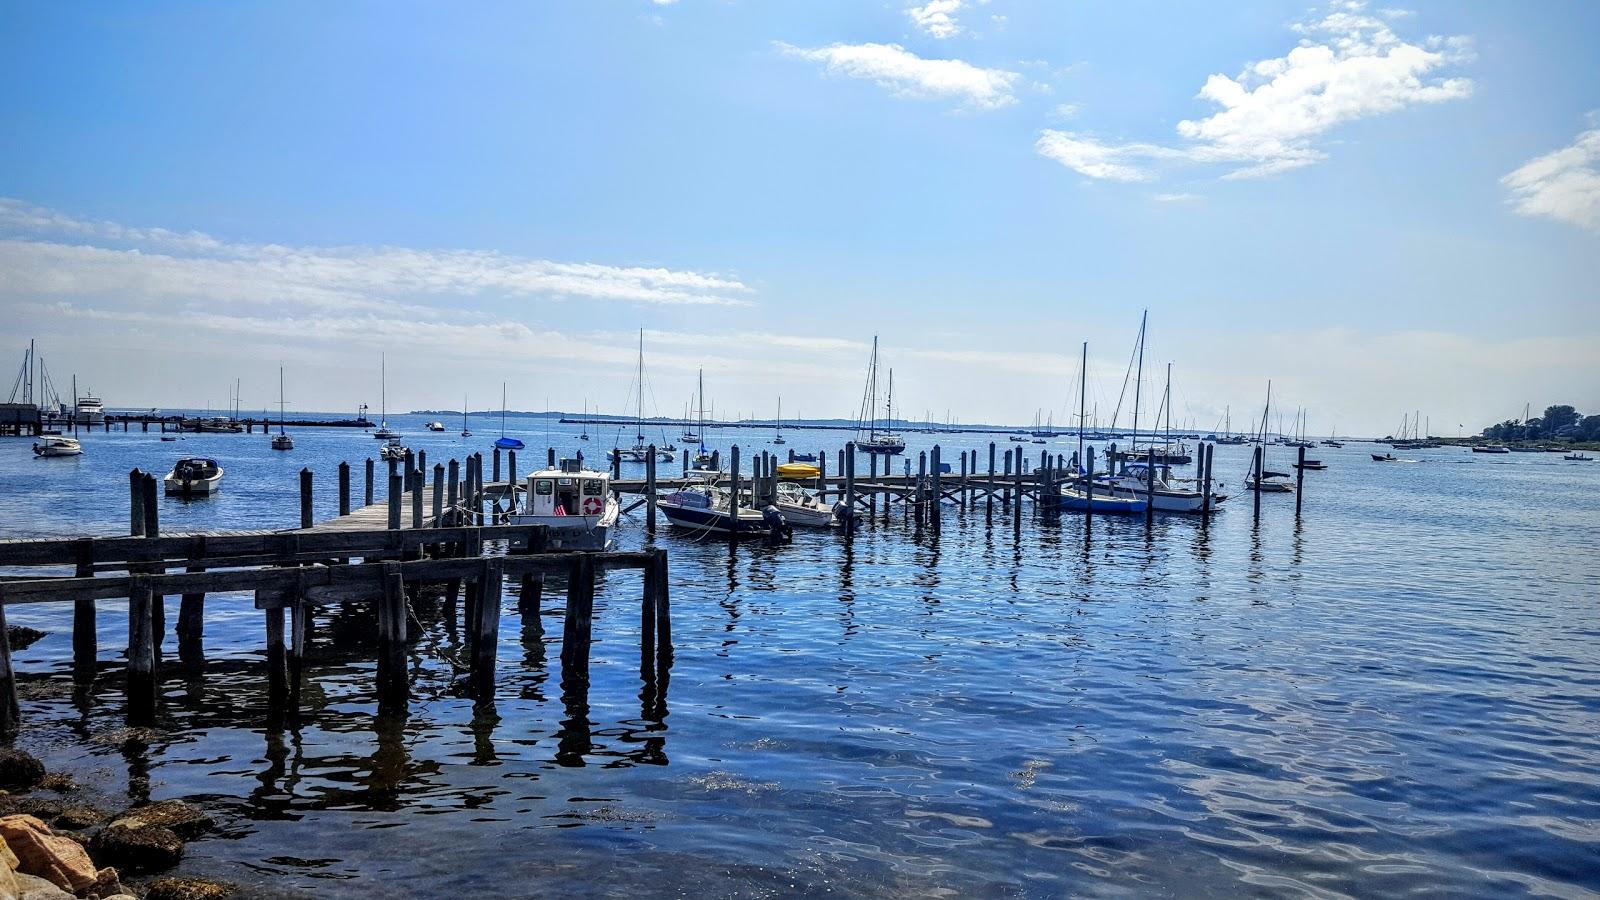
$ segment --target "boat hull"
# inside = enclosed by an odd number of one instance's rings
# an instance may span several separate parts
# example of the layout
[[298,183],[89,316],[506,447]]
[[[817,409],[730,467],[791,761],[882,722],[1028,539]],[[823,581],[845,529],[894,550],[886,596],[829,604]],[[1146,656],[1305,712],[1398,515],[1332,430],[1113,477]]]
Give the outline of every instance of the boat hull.
[[1132,515],[1145,513],[1147,505],[1143,498],[1095,493],[1091,495],[1074,488],[1064,486],[1059,491],[1061,508],[1068,511],[1115,515]]
[[213,494],[219,490],[222,477],[220,471],[216,476],[200,479],[183,479],[169,474],[164,480],[166,494],[170,495],[191,496],[200,496]]
[[741,509],[736,522],[725,510],[713,508],[699,508],[681,505],[667,501],[658,501],[658,509],[672,525],[696,531],[726,534],[736,531],[739,536],[765,537],[771,533],[764,516],[758,511]]

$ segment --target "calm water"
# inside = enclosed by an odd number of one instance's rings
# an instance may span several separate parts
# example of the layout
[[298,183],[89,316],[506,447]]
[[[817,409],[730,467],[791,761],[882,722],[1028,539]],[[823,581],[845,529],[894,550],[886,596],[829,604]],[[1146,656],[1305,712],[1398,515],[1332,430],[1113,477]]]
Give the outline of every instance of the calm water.
[[[224,835],[191,844],[184,870],[313,896],[493,894],[895,895],[1592,894],[1600,890],[1600,561],[1600,464],[1567,464],[1556,454],[1485,457],[1454,450],[1415,451],[1416,464],[1372,464],[1365,444],[1316,451],[1333,468],[1308,475],[1305,518],[1296,525],[1291,497],[1265,497],[1262,525],[1252,529],[1247,496],[1230,502],[1207,533],[1189,518],[1097,523],[1086,543],[1081,519],[1039,523],[1028,506],[1019,540],[1006,515],[948,508],[941,532],[880,523],[854,537],[804,532],[782,549],[693,543],[669,533],[676,654],[664,718],[642,710],[637,665],[637,574],[612,574],[598,590],[592,683],[586,701],[560,686],[560,584],[548,590],[543,624],[520,620],[507,590],[496,702],[476,705],[449,692],[459,635],[431,610],[412,656],[414,696],[407,719],[376,719],[371,648],[323,649],[309,668],[301,721],[279,726],[265,716],[261,616],[244,596],[209,600],[204,680],[169,673],[160,729],[125,731],[117,671],[126,622],[116,602],[101,606],[102,677],[91,696],[71,688],[69,608],[12,608],[8,618],[52,633],[17,656],[28,726],[19,742],[102,795],[196,799],[226,820]],[[178,454],[215,454],[229,470],[220,497],[162,504],[162,529],[294,526],[300,466],[316,471],[320,512],[333,512],[336,462],[373,455],[377,442],[345,430],[299,431],[293,453],[272,453],[262,436],[89,435],[81,460],[33,461],[26,440],[0,440],[0,533],[13,536],[125,529],[127,469],[164,471]],[[410,443],[442,462],[467,443],[399,416]],[[1246,448],[1218,448],[1216,476],[1233,487],[1245,468]],[[842,434],[791,432],[792,448],[837,448]],[[537,459],[548,442],[542,426],[520,433]],[[499,428],[484,421],[470,448],[486,451]],[[625,546],[646,541],[638,520],[621,529]],[[947,458],[977,439],[941,435]],[[766,433],[723,435],[750,450]],[[578,447],[566,428],[549,440]],[[585,445],[596,460],[609,437]]]

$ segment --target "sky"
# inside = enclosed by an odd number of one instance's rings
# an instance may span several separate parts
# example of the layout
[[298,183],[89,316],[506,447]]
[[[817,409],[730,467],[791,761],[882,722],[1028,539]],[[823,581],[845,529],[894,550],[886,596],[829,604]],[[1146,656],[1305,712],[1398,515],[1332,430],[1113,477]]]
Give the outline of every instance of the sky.
[[1447,436],[1560,402],[1600,412],[1600,6],[1592,3],[1091,4],[1002,0],[803,2],[609,0],[590,3],[0,3],[0,368],[16,368],[31,337],[59,385],[76,378],[113,408],[225,406],[236,378],[247,410],[275,406],[281,365],[290,411],[347,411],[380,401],[380,358],[387,358],[389,409],[498,408],[503,382],[512,408],[629,411],[640,328],[645,333],[646,414],[681,414],[700,370],[718,415],[827,417],[858,414],[873,335],[894,375],[897,412],[917,419],[1025,423],[1041,412],[1061,424],[1075,413],[1080,347],[1089,343],[1088,404],[1111,419],[1144,310],[1149,310],[1144,395],[1160,394],[1171,363],[1174,419],[1206,430],[1258,416],[1270,382],[1279,410],[1305,409],[1311,433],[1390,434],[1415,410]]

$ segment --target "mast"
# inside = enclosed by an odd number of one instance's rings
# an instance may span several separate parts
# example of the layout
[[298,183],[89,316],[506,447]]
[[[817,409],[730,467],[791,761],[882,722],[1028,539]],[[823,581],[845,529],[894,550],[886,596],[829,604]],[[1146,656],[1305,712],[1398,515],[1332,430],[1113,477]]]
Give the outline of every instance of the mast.
[[380,406],[380,429],[386,429],[386,354],[380,353],[380,377],[381,381]]
[[642,447],[644,436],[642,432],[642,378],[643,328],[639,329],[639,347],[637,367],[637,393],[636,444],[636,448]]
[[285,407],[284,394],[283,366],[280,366],[280,435],[284,434],[284,405]]
[[1080,366],[1080,413],[1078,419],[1079,424],[1078,431],[1078,447],[1077,456],[1079,471],[1083,471],[1084,436],[1083,432],[1084,414],[1085,410],[1087,345],[1086,340],[1082,345],[1082,354]]
[[893,422],[892,404],[893,384],[893,370],[891,366],[889,371],[888,386],[886,397],[886,429],[892,432],[894,427]]
[[1138,340],[1138,365],[1135,383],[1135,399],[1133,415],[1133,428],[1131,444],[1136,450],[1138,435],[1138,417],[1140,402],[1140,393],[1142,381],[1142,368],[1148,311],[1145,310],[1141,318],[1141,325]]
[[1171,414],[1171,363],[1167,363],[1166,384],[1163,403],[1166,412],[1165,421],[1165,439],[1167,447],[1164,449],[1164,453],[1170,451],[1171,443],[1170,436]]
[[874,334],[872,354],[869,364],[869,395],[868,400],[869,430],[868,441],[875,441],[877,435],[876,400],[878,352],[878,336]]
[[506,382],[502,382],[502,417],[501,438],[505,437],[506,410],[507,402]]

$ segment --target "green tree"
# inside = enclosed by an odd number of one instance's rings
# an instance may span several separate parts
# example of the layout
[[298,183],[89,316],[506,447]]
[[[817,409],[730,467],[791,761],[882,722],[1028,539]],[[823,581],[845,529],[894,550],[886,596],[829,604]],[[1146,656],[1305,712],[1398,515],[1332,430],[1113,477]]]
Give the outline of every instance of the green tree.
[[1552,405],[1547,408],[1540,420],[1543,432],[1552,433],[1562,428],[1578,423],[1581,417],[1577,410],[1571,405]]
[[1580,423],[1580,434],[1583,439],[1591,441],[1600,440],[1600,415],[1590,415],[1583,418]]

